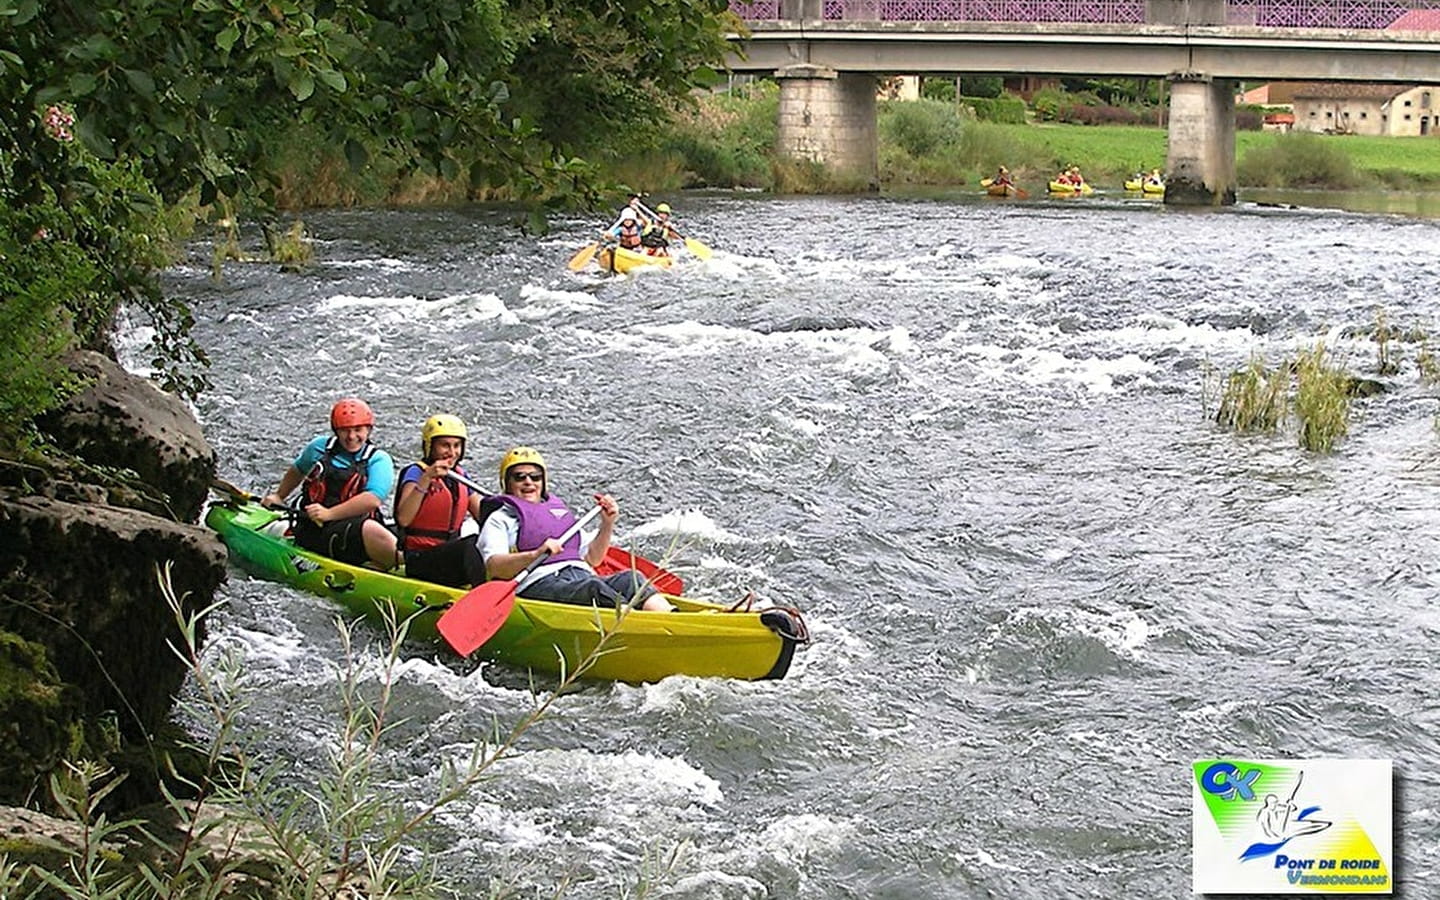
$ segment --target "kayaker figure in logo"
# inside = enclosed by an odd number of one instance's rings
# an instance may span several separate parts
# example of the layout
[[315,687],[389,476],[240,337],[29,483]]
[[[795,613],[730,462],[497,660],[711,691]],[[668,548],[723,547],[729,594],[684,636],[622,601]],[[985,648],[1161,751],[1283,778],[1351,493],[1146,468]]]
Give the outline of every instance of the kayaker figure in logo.
[[295,543],[301,547],[351,565],[363,565],[368,561],[384,571],[396,566],[396,536],[380,521],[379,512],[394,483],[394,463],[389,455],[369,442],[376,418],[367,403],[357,398],[344,398],[333,405],[330,415],[331,436],[319,435],[307,444],[282,476],[276,491],[263,498],[263,505],[281,508],[297,487],[304,487],[296,509]]
[[1257,820],[1263,833],[1273,839],[1285,841],[1294,838],[1323,831],[1331,826],[1332,822],[1309,818],[1309,814],[1319,810],[1318,806],[1308,808],[1292,819],[1292,815],[1298,811],[1297,805],[1293,802],[1303,778],[1303,770],[1297,777],[1296,785],[1288,800],[1282,804],[1274,793],[1267,794],[1257,815]]
[[667,610],[674,607],[637,572],[629,569],[603,578],[595,570],[608,551],[618,513],[618,503],[609,494],[597,494],[594,499],[601,510],[599,528],[595,531],[583,530],[562,545],[557,539],[578,520],[564,501],[548,492],[546,462],[536,449],[522,446],[511,449],[501,461],[499,472],[503,493],[482,502],[479,547],[491,579],[512,579],[547,550],[551,557],[518,586],[518,594],[530,598],[611,608],[627,605],[649,610]]

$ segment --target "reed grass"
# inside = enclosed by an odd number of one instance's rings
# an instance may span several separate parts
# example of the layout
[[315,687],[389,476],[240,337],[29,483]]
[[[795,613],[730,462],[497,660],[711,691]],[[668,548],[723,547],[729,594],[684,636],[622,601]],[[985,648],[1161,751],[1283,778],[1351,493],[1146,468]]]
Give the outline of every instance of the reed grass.
[[1397,331],[1390,327],[1386,313],[1383,307],[1378,307],[1375,314],[1375,326],[1371,336],[1377,347],[1377,372],[1381,375],[1392,375],[1398,373],[1400,368],[1399,361],[1394,352],[1392,344],[1395,338],[1399,336]]
[[1216,386],[1207,385],[1201,391],[1207,414],[1212,396],[1217,402],[1214,419],[1222,427],[1242,433],[1274,434],[1293,421],[1299,446],[1314,452],[1330,453],[1339,439],[1348,433],[1353,379],[1343,368],[1330,360],[1323,342],[1318,343],[1271,368],[1257,355],[1245,366],[1230,373]]
[[1243,433],[1274,433],[1286,416],[1290,375],[1284,367],[1268,368],[1260,357],[1255,356],[1246,367],[1233,372],[1225,379],[1220,393],[1216,421],[1224,427]]
[[1323,341],[1317,343],[1311,350],[1300,351],[1294,363],[1295,379],[1294,413],[1299,425],[1299,444],[1307,450],[1327,453],[1332,451],[1337,440],[1348,433],[1351,402],[1349,391],[1350,378],[1343,369],[1329,361]]
[[1440,363],[1430,346],[1428,340],[1424,340],[1416,352],[1416,364],[1420,383],[1429,385],[1440,382]]

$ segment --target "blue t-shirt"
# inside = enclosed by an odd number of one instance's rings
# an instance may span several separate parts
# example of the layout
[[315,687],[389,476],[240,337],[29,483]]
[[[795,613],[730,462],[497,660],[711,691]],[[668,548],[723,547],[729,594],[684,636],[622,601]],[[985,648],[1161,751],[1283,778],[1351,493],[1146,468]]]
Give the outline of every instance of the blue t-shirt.
[[[365,491],[374,494],[383,502],[394,486],[395,468],[391,456],[383,450],[375,449],[367,463]],[[331,436],[321,435],[312,440],[301,452],[294,462],[294,467],[302,473],[309,473],[320,460]],[[353,468],[355,464],[354,456],[338,446],[331,456],[332,465],[341,469]]]

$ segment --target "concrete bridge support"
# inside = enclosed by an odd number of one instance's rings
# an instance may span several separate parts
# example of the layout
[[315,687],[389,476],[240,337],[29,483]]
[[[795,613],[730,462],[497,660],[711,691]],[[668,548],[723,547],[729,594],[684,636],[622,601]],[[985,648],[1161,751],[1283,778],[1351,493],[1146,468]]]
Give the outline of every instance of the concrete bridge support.
[[1169,205],[1204,206],[1233,205],[1236,199],[1234,100],[1236,82],[1197,74],[1171,75],[1165,203]]
[[781,155],[821,163],[838,182],[856,184],[870,190],[878,190],[878,138],[876,118],[876,80],[873,75],[838,73],[832,68],[798,63],[775,72],[780,87],[777,150]]

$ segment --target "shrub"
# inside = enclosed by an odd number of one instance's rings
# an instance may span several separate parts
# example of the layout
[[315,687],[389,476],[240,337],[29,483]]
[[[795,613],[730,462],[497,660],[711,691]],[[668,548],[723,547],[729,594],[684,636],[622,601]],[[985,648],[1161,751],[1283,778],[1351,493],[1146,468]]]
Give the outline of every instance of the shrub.
[[1237,176],[1243,184],[1270,187],[1318,187],[1342,189],[1358,186],[1360,179],[1349,157],[1333,143],[1334,139],[1303,132],[1277,135],[1272,143],[1252,149],[1238,160]]
[[769,187],[773,185],[770,159],[776,145],[779,98],[779,85],[772,81],[758,81],[730,93],[712,95],[702,99],[696,109],[680,115],[672,132],[661,140],[660,149],[681,158],[690,185]]
[[1023,100],[1012,95],[993,98],[965,96],[961,101],[975,111],[976,118],[982,121],[996,122],[1012,124],[1024,124],[1026,120],[1026,107]]
[[955,79],[941,78],[926,77],[922,81],[920,94],[922,98],[944,102],[955,102],[958,94]]
[[881,139],[893,143],[910,156],[916,158],[927,156],[959,142],[963,129],[963,122],[953,104],[924,99],[911,102],[887,102],[880,106],[879,126]]

